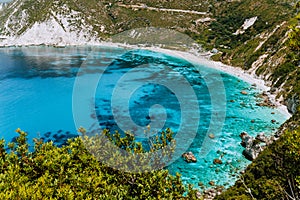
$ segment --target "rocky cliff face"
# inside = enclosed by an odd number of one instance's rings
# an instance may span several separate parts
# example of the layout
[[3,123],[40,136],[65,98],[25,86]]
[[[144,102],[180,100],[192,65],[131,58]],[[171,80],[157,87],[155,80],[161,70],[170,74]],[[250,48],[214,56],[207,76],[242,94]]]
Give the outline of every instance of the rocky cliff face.
[[288,98],[286,101],[287,109],[288,107],[289,112],[294,113],[296,113],[297,109],[297,108],[299,105],[300,99],[299,101],[299,96],[297,94],[293,94],[292,97]]

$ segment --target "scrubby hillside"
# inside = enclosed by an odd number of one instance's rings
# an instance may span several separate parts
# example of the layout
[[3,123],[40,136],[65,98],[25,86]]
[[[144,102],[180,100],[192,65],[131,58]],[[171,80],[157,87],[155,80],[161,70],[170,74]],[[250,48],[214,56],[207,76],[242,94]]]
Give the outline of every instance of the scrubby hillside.
[[[300,61],[300,31],[299,27],[300,13],[290,19],[286,22],[282,22],[282,26],[277,26],[272,32],[267,34],[265,40],[260,41],[257,47],[256,37],[233,51],[229,51],[221,56],[220,59],[227,59],[227,62],[236,62],[236,64],[241,66],[269,81],[270,86],[272,86],[272,92],[283,98],[293,116],[285,123],[281,127],[276,135],[282,135],[279,139],[262,152],[259,156],[247,169],[244,174],[240,174],[240,179],[235,185],[219,196],[215,199],[300,199],[300,184],[299,157],[300,147],[299,143],[300,139],[300,116],[299,101],[300,87],[299,89],[300,77],[299,69]],[[247,54],[242,50],[247,48],[251,49],[248,53],[250,57],[246,58]],[[242,65],[248,62],[251,66],[247,67],[247,65]],[[299,8],[300,2],[294,7]],[[251,55],[256,58],[251,60]],[[245,59],[242,61],[237,59],[241,58]]]
[[[252,37],[237,45],[233,48],[222,49],[221,52],[213,57],[215,59],[234,66],[238,66],[248,71],[248,72],[256,75],[267,81],[268,85],[271,86],[270,92],[287,105],[288,108],[291,113],[295,113],[299,102],[300,89],[298,84],[300,79],[299,74],[299,30],[299,15],[295,17],[295,15],[297,8],[293,9],[294,15],[288,15],[282,16],[267,29],[259,33],[253,32]],[[274,13],[278,14],[276,8]]]
[[[204,12],[172,12],[167,10],[163,11],[155,10],[163,7],[158,3],[156,4],[150,1],[141,4],[140,2],[111,1],[107,0],[101,1],[90,0],[84,1],[76,0],[78,1],[63,0],[59,1],[55,0],[43,1],[45,0],[16,0],[0,13],[0,35],[11,37],[18,37],[23,35],[32,29],[38,30],[35,26],[42,26],[45,24],[54,37],[62,32],[57,33],[55,30],[60,29],[68,33],[72,32],[78,36],[82,35],[87,38],[92,38],[95,36],[99,39],[104,39],[111,35],[134,28],[151,26],[156,27],[164,27],[183,31],[192,25],[193,21],[207,14]],[[162,8],[171,9],[182,8],[178,2],[173,2]],[[193,2],[189,2],[191,8]]]

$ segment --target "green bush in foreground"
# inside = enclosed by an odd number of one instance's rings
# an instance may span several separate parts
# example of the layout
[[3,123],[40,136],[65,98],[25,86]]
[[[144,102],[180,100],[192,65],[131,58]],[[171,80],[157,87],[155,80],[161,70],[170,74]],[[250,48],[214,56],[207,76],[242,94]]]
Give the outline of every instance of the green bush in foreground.
[[[92,155],[86,150],[83,140],[79,137],[69,140],[67,146],[59,147],[54,146],[52,142],[44,143],[36,138],[34,149],[31,153],[28,149],[28,145],[26,137],[26,133],[19,129],[16,131],[20,134],[15,143],[8,144],[10,151],[5,151],[5,144],[4,140],[0,140],[0,199],[182,199],[184,194],[187,190],[183,185],[179,175],[172,176],[165,170],[150,171],[145,173],[130,173],[110,168],[101,163]],[[123,138],[119,138],[118,145],[131,144],[131,148],[139,146],[139,151],[144,152],[143,147],[134,141],[129,133]],[[167,132],[162,134],[160,142],[164,142],[166,137],[170,137],[172,132]],[[189,188],[188,199],[195,199],[195,191]],[[164,147],[167,143],[163,143],[160,147]],[[114,139],[114,137],[109,138]]]

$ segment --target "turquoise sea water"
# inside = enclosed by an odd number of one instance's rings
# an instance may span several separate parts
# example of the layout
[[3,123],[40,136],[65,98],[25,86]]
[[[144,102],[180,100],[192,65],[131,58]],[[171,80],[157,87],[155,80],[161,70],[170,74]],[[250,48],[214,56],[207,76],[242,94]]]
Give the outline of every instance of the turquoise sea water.
[[[80,124],[90,131],[98,131],[105,128],[112,130],[132,130],[139,141],[143,141],[147,136],[145,132],[150,124],[152,135],[168,127],[178,134],[177,149],[184,151],[192,151],[198,159],[198,163],[187,163],[180,157],[173,163],[167,167],[173,174],[177,172],[181,173],[183,181],[197,186],[200,181],[206,186],[212,179],[215,183],[230,186],[236,179],[236,172],[244,168],[249,162],[242,155],[243,149],[240,144],[239,134],[244,130],[252,135],[262,131],[269,135],[286,120],[285,116],[276,109],[255,106],[260,99],[256,97],[259,91],[247,83],[227,74],[206,67],[200,64],[194,65],[184,60],[159,53],[143,50],[129,50],[120,48],[94,47],[68,47],[64,48],[44,47],[0,48],[0,136],[10,143],[17,135],[15,129],[20,128],[28,133],[30,142],[35,137],[41,137],[46,141],[52,140],[58,145],[64,144],[67,138],[78,136],[76,130]],[[224,164],[218,165],[212,164],[214,158],[221,158]],[[207,134],[215,134],[215,139],[208,139]],[[242,89],[247,91],[248,95],[241,94]],[[220,129],[209,129],[215,125]],[[278,123],[270,123],[273,118]],[[75,113],[81,113],[79,118]]]

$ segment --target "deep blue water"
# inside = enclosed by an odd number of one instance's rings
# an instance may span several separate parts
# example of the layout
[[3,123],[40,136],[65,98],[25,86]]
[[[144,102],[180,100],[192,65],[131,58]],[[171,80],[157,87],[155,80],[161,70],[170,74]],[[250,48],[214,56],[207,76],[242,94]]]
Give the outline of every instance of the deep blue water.
[[[210,180],[214,180],[216,184],[231,185],[236,179],[236,170],[242,170],[249,162],[242,155],[239,135],[242,130],[254,135],[260,131],[270,135],[287,118],[276,109],[256,106],[258,90],[247,83],[229,75],[206,67],[199,63],[195,65],[184,60],[159,53],[143,50],[129,50],[120,48],[96,47],[68,47],[64,48],[44,47],[33,47],[13,48],[0,48],[0,135],[8,142],[13,141],[16,136],[15,129],[20,128],[29,133],[29,141],[36,137],[40,137],[47,141],[53,141],[58,145],[64,144],[67,138],[77,136],[77,128],[82,125],[89,131],[98,131],[105,128],[115,131],[131,130],[140,142],[168,127],[170,127],[176,134],[178,152],[187,151],[192,151],[198,159],[197,163],[186,163],[180,157],[168,167],[171,173],[181,172],[184,182],[196,185],[201,182],[207,185]],[[222,157],[223,165],[213,165],[213,159]],[[215,139],[208,138],[207,134],[215,134]],[[248,95],[240,94],[241,89],[247,91]],[[270,123],[273,118],[279,123]],[[149,126],[151,131],[147,131]]]

